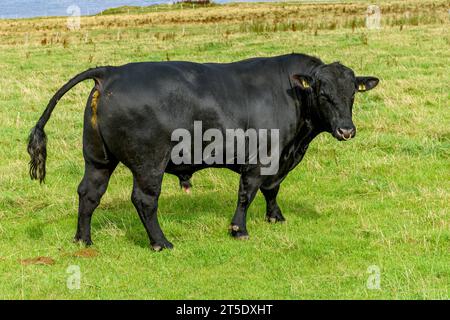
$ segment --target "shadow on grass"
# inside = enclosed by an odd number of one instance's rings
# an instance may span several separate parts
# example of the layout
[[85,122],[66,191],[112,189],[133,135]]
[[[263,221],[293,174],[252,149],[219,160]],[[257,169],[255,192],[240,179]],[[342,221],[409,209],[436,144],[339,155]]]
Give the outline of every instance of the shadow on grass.
[[[187,228],[191,225],[197,229],[197,222],[206,223],[216,223],[222,220],[231,220],[236,206],[236,198],[231,194],[218,194],[215,192],[209,192],[199,191],[197,195],[194,194],[188,195],[181,193],[177,193],[162,195],[159,202],[159,220],[169,228],[171,225],[176,227]],[[121,233],[130,241],[136,245],[145,248],[149,247],[149,241],[147,235],[135,209],[130,200],[125,200],[121,199],[110,202],[105,206],[101,206],[96,210],[92,223],[93,229],[97,232],[111,233],[110,231],[111,227]],[[283,212],[287,220],[291,219],[314,220],[318,219],[321,215],[314,207],[294,199],[291,199]],[[256,220],[259,221],[264,221],[265,217],[265,203],[261,195],[252,205],[249,210],[248,221]]]
[[39,240],[43,237],[44,233],[43,228],[44,230],[45,225],[42,223],[36,223],[30,226],[25,229],[25,232],[29,239],[34,240]]

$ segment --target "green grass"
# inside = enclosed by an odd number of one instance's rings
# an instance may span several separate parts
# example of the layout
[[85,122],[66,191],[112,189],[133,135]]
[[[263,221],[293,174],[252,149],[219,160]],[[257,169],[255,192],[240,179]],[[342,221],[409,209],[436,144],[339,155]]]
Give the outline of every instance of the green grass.
[[[0,114],[0,299],[105,299],[109,298],[180,299],[301,299],[346,298],[369,299],[448,299],[450,295],[449,161],[450,41],[447,12],[435,13],[441,20],[423,19],[419,25],[387,26],[377,32],[345,25],[353,16],[344,15],[333,29],[312,27],[295,31],[288,29],[253,31],[231,21],[201,22],[181,19],[198,10],[197,18],[213,13],[218,17],[228,15],[227,6],[185,10],[176,20],[169,11],[166,18],[155,14],[142,15],[142,19],[156,19],[159,23],[124,25],[127,15],[83,18],[81,31],[70,32],[64,29],[65,19],[35,19],[20,21],[0,21]],[[183,60],[225,62],[256,56],[270,56],[293,51],[317,55],[327,62],[339,60],[362,75],[377,75],[382,81],[374,91],[358,95],[354,110],[354,121],[358,129],[357,139],[341,144],[327,134],[320,135],[312,144],[304,160],[283,183],[278,200],[288,223],[271,225],[264,222],[265,204],[260,194],[249,210],[248,226],[251,238],[247,241],[235,241],[228,236],[227,228],[235,208],[238,176],[226,170],[206,170],[195,175],[193,193],[189,196],[182,193],[174,176],[165,176],[159,214],[162,227],[176,249],[159,253],[150,251],[146,234],[130,200],[132,181],[130,172],[123,165],[114,173],[109,188],[93,218],[93,247],[99,254],[93,258],[73,256],[81,247],[71,242],[76,226],[77,197],[76,190],[83,173],[81,141],[83,110],[91,84],[81,84],[61,100],[46,128],[48,136],[48,177],[45,185],[29,181],[25,139],[50,98],[59,87],[75,74],[92,66],[107,64],[117,65],[133,61]],[[69,265],[79,265],[82,274],[80,290],[69,290],[66,285]],[[381,272],[381,290],[367,288],[368,267],[377,265]],[[277,9],[277,4],[230,6],[230,10],[266,12]],[[21,265],[20,260],[39,256],[51,257],[56,262],[52,265]],[[409,5],[419,10],[428,3],[413,1]],[[297,6],[300,13],[308,7]],[[115,24],[108,27],[111,17]]]

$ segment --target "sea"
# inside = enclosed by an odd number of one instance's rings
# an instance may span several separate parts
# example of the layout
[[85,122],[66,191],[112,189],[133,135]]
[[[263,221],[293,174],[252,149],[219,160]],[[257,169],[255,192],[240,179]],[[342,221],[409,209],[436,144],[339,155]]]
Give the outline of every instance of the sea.
[[[100,13],[106,9],[119,7],[122,6],[147,6],[157,4],[167,4],[172,3],[175,1],[161,0],[0,0],[0,19],[43,17],[44,16],[71,16],[78,12],[81,15],[92,15]],[[215,0],[216,3],[233,2],[228,0]]]

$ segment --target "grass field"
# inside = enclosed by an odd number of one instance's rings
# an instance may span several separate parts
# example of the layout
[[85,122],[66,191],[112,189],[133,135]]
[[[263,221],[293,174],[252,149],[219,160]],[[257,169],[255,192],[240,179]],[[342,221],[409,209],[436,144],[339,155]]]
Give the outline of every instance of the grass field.
[[[364,28],[364,16],[368,2],[310,5],[290,3],[218,5],[206,8],[167,7],[110,11],[100,16],[81,18],[81,30],[68,31],[65,18],[0,20],[0,135],[0,299],[107,299],[111,298],[164,299],[311,299],[335,298],[378,299],[448,299],[450,295],[449,137],[450,67],[449,1],[407,1],[381,1],[382,27],[379,31]],[[295,51],[316,55],[326,62],[341,61],[361,75],[375,75],[382,81],[374,91],[358,95],[354,110],[354,121],[358,129],[358,137],[347,143],[339,143],[328,134],[321,135],[312,143],[304,160],[290,175],[281,187],[279,203],[288,221],[284,224],[270,225],[264,221],[265,203],[259,194],[249,211],[248,226],[251,238],[247,241],[236,241],[227,235],[227,228],[235,208],[239,176],[225,170],[206,170],[195,175],[193,193],[189,195],[182,193],[174,176],[165,176],[159,211],[161,226],[176,249],[155,254],[149,249],[147,236],[130,200],[132,181],[130,172],[122,166],[113,175],[109,188],[93,218],[93,247],[88,250],[72,242],[76,226],[78,197],[76,190],[83,173],[81,141],[83,109],[92,83],[83,83],[70,92],[58,105],[46,129],[49,139],[47,184],[40,185],[29,180],[25,139],[55,91],[74,75],[92,66],[108,64],[117,65],[135,61],[183,60],[225,62],[256,56],[271,56]],[[70,290],[66,284],[74,264],[81,272],[80,290]],[[378,269],[380,278],[380,289],[367,286]],[[36,257],[44,257],[36,264]]]

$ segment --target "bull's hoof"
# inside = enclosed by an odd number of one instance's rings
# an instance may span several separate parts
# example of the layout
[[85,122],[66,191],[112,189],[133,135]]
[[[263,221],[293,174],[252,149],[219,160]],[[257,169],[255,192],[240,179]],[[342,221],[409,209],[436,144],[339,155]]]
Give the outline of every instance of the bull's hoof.
[[281,213],[282,212],[273,212],[275,213],[268,214],[266,215],[266,219],[268,222],[273,224],[278,223],[282,223],[286,221],[286,220]]
[[233,235],[233,237],[237,240],[247,240],[249,239],[249,235],[247,234],[236,234],[238,235]]
[[249,236],[246,230],[243,230],[240,226],[236,225],[230,225],[229,229],[232,237],[239,240],[245,240],[249,239]]
[[93,243],[91,239],[90,238],[86,239],[84,239],[77,233],[74,238],[73,241],[75,243],[81,243],[85,245],[85,246],[89,246],[93,245]]
[[157,252],[162,251],[164,249],[173,249],[173,244],[166,240],[161,241],[157,242],[156,242],[151,245],[153,250]]

